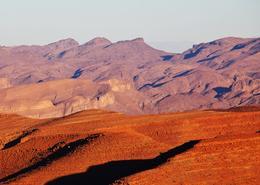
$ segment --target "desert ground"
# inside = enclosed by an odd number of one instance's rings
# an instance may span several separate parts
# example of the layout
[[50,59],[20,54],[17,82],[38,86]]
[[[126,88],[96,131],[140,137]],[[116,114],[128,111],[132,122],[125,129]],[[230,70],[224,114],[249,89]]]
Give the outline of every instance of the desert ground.
[[260,185],[260,0],[222,0],[214,1],[157,0],[100,1],[83,0],[63,1],[8,0],[0,2],[0,173],[0,185]]
[[190,184],[258,184],[260,175],[260,107],[245,107],[236,109],[220,110],[195,111],[154,115],[131,116],[109,111],[91,110],[80,112],[63,118],[47,119],[34,119],[8,114],[1,114],[0,119],[0,184],[32,185],[37,184],[54,185],[58,184],[85,185],[105,185],[112,184],[149,185]]

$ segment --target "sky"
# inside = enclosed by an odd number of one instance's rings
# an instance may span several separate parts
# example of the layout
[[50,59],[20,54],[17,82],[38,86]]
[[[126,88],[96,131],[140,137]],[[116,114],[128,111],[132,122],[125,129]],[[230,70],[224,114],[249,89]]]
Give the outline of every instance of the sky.
[[75,38],[79,43],[84,43],[95,37],[105,37],[114,42],[121,40],[133,39],[139,37],[143,37],[147,43],[157,48],[173,52],[179,52],[189,48],[193,44],[210,41],[224,37],[232,36],[241,37],[260,37],[260,0],[0,0],[0,45],[5,45],[9,46],[25,44],[29,45],[34,44],[45,44],[66,38]]

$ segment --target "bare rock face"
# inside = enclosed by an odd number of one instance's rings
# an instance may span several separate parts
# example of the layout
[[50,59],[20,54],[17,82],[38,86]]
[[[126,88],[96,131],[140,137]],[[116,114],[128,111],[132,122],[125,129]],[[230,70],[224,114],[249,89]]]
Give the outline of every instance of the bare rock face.
[[7,78],[0,78],[0,89],[3,89],[11,87],[11,83],[9,79]]
[[112,91],[117,92],[122,92],[122,93],[127,91],[131,89],[131,85],[127,83],[124,83],[120,81],[115,79],[112,79],[107,82],[110,86]]
[[69,38],[67,39],[61,40],[47,45],[44,47],[48,47],[51,50],[58,50],[62,51],[64,50],[71,49],[71,48],[79,46],[79,43],[73,39]]
[[[1,109],[8,112],[19,113],[26,115],[30,112],[29,116],[44,117],[59,117],[83,110],[94,108],[102,108],[131,114],[158,113],[199,109],[222,108],[228,108],[236,106],[260,104],[260,46],[260,38],[245,39],[229,37],[205,43],[197,44],[183,53],[175,54],[154,49],[145,43],[144,39],[140,38],[112,43],[105,38],[96,38],[80,46],[74,39],[67,39],[43,46],[32,46],[0,47],[0,87]],[[88,91],[93,92],[88,95]],[[59,98],[54,99],[55,95]]]
[[[125,92],[126,96],[136,95],[127,99],[130,103],[134,113],[140,112],[140,108],[136,105],[132,105],[135,101],[130,99],[137,98],[139,101],[138,93],[132,92],[130,86],[116,80],[112,80],[108,82],[98,83],[94,83],[88,80],[76,80],[69,79],[65,80],[60,80],[28,85],[17,86],[0,91],[1,102],[0,103],[0,112],[7,113],[15,113],[29,117],[36,118],[46,118],[61,117],[84,110],[91,109],[105,109],[109,107],[114,110],[118,109],[120,105],[127,105],[123,103],[124,99],[116,95]],[[122,111],[127,113],[127,109]]]
[[[74,113],[77,109],[75,110],[72,108],[77,105],[81,105],[84,103],[88,104],[92,101],[95,101],[95,97],[98,92],[102,87],[89,81],[83,80],[61,80],[59,81],[53,81],[44,83],[27,85],[17,86],[12,88],[4,89],[1,93],[2,100],[0,103],[0,108],[2,112],[15,113],[32,117],[46,118],[47,117],[60,117],[69,114]],[[80,96],[82,98],[78,100],[76,105],[75,104],[76,96]],[[82,99],[86,101],[82,102]]]

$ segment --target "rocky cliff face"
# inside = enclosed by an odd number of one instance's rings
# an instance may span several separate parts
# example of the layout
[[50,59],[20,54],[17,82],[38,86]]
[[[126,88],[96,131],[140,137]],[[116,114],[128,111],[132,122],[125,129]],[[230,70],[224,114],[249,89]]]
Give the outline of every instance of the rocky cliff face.
[[[59,80],[42,83],[17,86],[11,88],[7,88],[0,91],[1,102],[0,103],[0,112],[5,113],[16,113],[34,118],[46,118],[61,117],[85,110],[90,109],[109,109],[116,110],[122,106],[127,107],[128,103],[132,107],[131,113],[141,113],[138,106],[138,102],[141,98],[141,94],[134,91],[129,84],[121,82],[115,79],[100,83],[94,83],[88,80],[77,80],[69,79],[67,80]],[[121,108],[122,111],[127,113],[128,109]],[[124,94],[121,99],[119,94]],[[127,97],[127,100],[123,99]],[[130,101],[127,103],[123,103],[125,102]]]
[[8,78],[0,78],[0,89],[3,89],[11,87],[11,84]]
[[[80,46],[74,39],[67,39],[43,46],[0,47],[0,54],[0,92],[1,100],[0,104],[1,110],[8,110],[24,114],[23,110],[30,112],[30,116],[43,117],[57,117],[67,115],[82,110],[94,108],[103,108],[132,114],[149,113],[157,113],[197,109],[226,108],[237,106],[256,104],[260,103],[260,38],[246,39],[229,37],[206,43],[195,45],[190,49],[180,54],[169,53],[157,50],[146,44],[142,38],[132,40],[113,43],[104,38],[96,38]],[[54,100],[55,95],[66,97],[59,100]],[[55,84],[51,90],[46,90],[51,84]],[[81,86],[82,81],[88,81],[88,83]],[[93,93],[85,95],[89,90]],[[44,114],[39,109],[44,110]],[[4,89],[12,86],[12,88]],[[34,89],[42,89],[37,91]]]

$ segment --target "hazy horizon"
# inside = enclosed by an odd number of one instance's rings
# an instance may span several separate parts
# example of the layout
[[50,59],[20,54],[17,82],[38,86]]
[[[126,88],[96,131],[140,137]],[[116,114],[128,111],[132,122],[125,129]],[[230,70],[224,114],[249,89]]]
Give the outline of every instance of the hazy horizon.
[[143,37],[147,43],[159,49],[175,52],[180,52],[194,44],[231,36],[240,37],[260,37],[260,25],[258,21],[260,14],[257,7],[260,7],[260,1],[254,0],[218,0],[220,1],[206,0],[193,1],[187,0],[160,0],[162,1],[134,0],[129,1],[123,0],[114,0],[106,1],[102,0],[92,1],[76,0],[72,1],[64,0],[47,0],[43,1],[35,0],[26,0],[24,1],[14,0],[3,1],[0,10],[0,20],[1,24],[0,37],[0,45],[10,46],[23,44],[30,45],[34,44],[41,45],[67,38],[73,38],[79,42],[83,43],[96,37],[105,37],[114,42],[121,40],[133,39],[137,37]]

